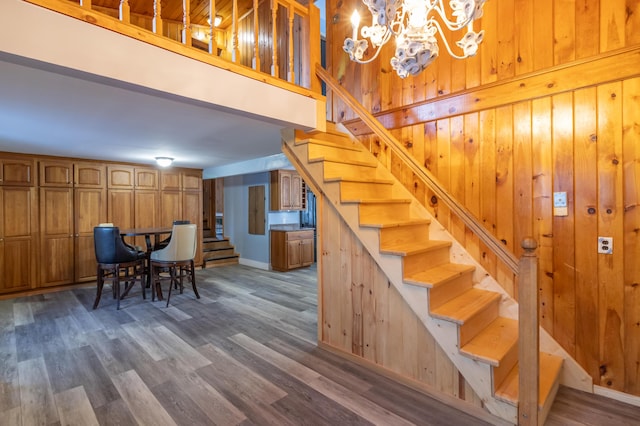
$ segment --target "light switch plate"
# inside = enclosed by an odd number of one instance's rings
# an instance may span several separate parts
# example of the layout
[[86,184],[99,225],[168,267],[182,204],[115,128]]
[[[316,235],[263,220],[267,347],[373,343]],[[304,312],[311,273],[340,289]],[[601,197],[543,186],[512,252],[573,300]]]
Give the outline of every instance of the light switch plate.
[[598,253],[601,254],[612,254],[613,252],[613,238],[611,237],[598,237]]

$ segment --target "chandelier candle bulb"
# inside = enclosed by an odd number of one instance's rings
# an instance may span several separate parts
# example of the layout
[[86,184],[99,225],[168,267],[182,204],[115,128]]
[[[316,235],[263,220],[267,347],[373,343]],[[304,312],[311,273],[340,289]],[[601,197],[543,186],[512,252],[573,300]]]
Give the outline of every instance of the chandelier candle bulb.
[[[484,34],[484,30],[476,33],[473,27],[474,20],[482,17],[482,9],[486,0],[449,0],[451,18],[447,15],[443,0],[363,0],[372,16],[372,25],[362,27],[363,40],[357,40],[360,20],[359,14],[355,10],[351,18],[353,29],[352,37],[345,39],[343,50],[348,53],[351,60],[363,64],[369,63],[377,58],[383,45],[387,43],[393,35],[396,39],[396,49],[391,61],[392,66],[400,78],[417,75],[438,57],[439,51],[438,41],[436,35],[440,37],[450,55],[457,59],[463,59],[476,54]],[[454,53],[442,29],[445,27],[453,32],[466,29],[466,34],[454,44],[463,51],[460,55]],[[375,51],[369,58],[363,57],[369,46],[368,38]]]
[[353,14],[351,16],[351,21],[353,29],[353,37],[352,37],[355,41],[357,38],[357,34],[359,26],[360,18],[359,14],[358,14],[357,10],[354,10]]

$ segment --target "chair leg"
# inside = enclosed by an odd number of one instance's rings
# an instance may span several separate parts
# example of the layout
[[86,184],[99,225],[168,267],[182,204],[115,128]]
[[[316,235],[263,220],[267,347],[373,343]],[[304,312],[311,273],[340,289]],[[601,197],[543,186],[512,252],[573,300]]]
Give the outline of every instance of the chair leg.
[[174,265],[169,268],[170,272],[170,282],[169,289],[167,297],[167,301],[166,308],[167,306],[168,308],[171,295],[171,293],[172,289],[176,282],[176,270],[177,266]]
[[[114,291],[117,295],[117,310],[119,310],[120,306],[121,295],[120,294],[120,288],[119,273],[116,273],[114,279],[113,283]],[[115,269],[117,270],[120,268],[118,267]]]
[[138,271],[140,275],[140,280],[143,298],[145,301],[146,299],[146,293],[147,277],[145,269],[145,267],[142,268],[142,269]]
[[93,307],[94,311],[96,309],[100,301],[101,296],[104,284],[103,273],[102,269],[98,266],[97,271],[97,285],[96,296]]
[[191,264],[190,268],[192,287],[197,299],[200,299],[199,293],[198,293],[196,285],[195,276],[195,265],[193,260],[191,260]]

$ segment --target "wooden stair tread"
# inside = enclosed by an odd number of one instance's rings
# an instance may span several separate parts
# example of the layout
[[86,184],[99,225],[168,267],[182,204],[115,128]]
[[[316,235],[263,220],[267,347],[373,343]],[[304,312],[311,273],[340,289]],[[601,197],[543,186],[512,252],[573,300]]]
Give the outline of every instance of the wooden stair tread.
[[309,159],[309,163],[320,162],[328,162],[344,164],[375,168],[377,168],[378,164],[377,160],[373,159],[372,160],[368,159],[365,160],[346,157],[338,157],[334,155],[323,155],[325,156],[320,156]]
[[460,295],[447,302],[435,309],[431,311],[431,315],[435,317],[452,321],[458,324],[463,324],[485,308],[490,303],[498,301],[501,297],[499,293],[475,288],[471,288]]
[[393,244],[387,244],[383,247],[380,247],[380,252],[386,254],[392,254],[402,256],[406,256],[426,252],[444,247],[449,247],[452,243],[449,241],[433,240],[429,240],[425,242],[401,242]]
[[[539,409],[545,405],[558,379],[563,362],[563,358],[547,353],[541,352],[539,360],[539,398],[538,403]],[[518,364],[516,364],[505,379],[501,386],[495,392],[495,396],[500,399],[515,405],[518,403],[519,387],[519,379]]]
[[414,274],[404,278],[404,282],[408,284],[423,286],[428,288],[432,288],[441,285],[445,284],[451,280],[476,269],[473,265],[453,263],[446,263]]
[[327,182],[339,182],[362,183],[366,183],[386,185],[393,185],[394,181],[393,180],[378,178],[370,178],[348,177],[334,177],[330,178],[325,178],[324,181]]
[[360,204],[372,205],[377,204],[411,204],[411,199],[391,198],[382,198],[378,199],[372,198],[367,199],[361,199],[357,202]]
[[486,362],[495,367],[499,366],[504,356],[518,343],[518,321],[510,318],[498,317],[469,342],[460,349],[461,353],[473,359]]
[[341,138],[329,140],[320,139],[312,138],[308,138],[304,139],[295,141],[295,145],[315,144],[324,146],[356,151],[364,151],[364,147],[360,143],[354,142],[347,138]]
[[369,222],[361,222],[360,226],[364,227],[379,228],[389,228],[394,227],[414,225],[423,224],[430,224],[430,220],[421,218],[412,218],[408,219],[402,219],[394,220],[388,219],[379,221],[375,223]]

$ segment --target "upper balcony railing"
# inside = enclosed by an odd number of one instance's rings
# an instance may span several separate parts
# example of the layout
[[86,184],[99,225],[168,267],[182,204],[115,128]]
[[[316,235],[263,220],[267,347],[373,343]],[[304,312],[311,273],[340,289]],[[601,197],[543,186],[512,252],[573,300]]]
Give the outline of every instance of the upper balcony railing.
[[295,0],[206,0],[195,2],[188,0],[23,0],[120,33],[194,59],[309,96],[321,96],[320,80],[315,76],[314,63],[320,63],[320,18],[318,8],[312,3],[304,5]]

